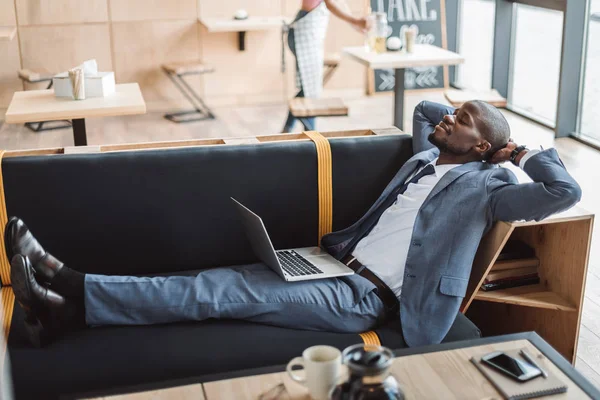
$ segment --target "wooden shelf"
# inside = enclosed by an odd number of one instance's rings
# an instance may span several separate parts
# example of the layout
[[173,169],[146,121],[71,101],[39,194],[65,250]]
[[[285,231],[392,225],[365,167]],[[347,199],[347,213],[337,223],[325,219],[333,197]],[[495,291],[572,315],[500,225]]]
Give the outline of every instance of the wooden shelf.
[[15,37],[17,30],[18,29],[14,26],[0,26],[0,41],[10,41]]
[[200,23],[206,27],[209,32],[230,32],[253,31],[276,29],[281,29],[283,22],[288,22],[290,19],[282,16],[277,16],[273,17],[252,17],[242,20],[238,20],[231,18],[203,18],[199,19]]
[[275,29],[282,29],[284,22],[289,23],[291,19],[281,16],[276,16],[272,17],[248,17],[247,19],[239,20],[231,18],[203,18],[199,19],[200,23],[205,26],[208,32],[238,32],[238,47],[240,51],[245,51],[246,35],[246,31],[261,31]]
[[475,296],[475,300],[485,301],[517,305],[529,307],[541,308],[566,311],[577,311],[576,307],[571,304],[562,298],[557,294],[549,290],[541,284],[493,291],[487,291],[479,290]]

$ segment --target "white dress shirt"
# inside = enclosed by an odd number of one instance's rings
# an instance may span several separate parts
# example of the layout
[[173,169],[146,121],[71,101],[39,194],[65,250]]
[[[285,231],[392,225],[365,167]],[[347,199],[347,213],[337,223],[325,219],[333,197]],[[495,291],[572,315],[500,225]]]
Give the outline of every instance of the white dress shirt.
[[[435,169],[435,173],[423,177],[416,183],[410,183],[403,194],[398,195],[397,200],[383,213],[375,226],[370,233],[358,242],[352,254],[356,259],[379,277],[383,282],[387,284],[397,297],[400,297],[403,282],[405,265],[411,241],[414,224],[418,213],[423,203],[435,186],[448,171],[463,164],[437,165],[437,158],[431,162]],[[531,149],[520,161],[519,166],[523,168],[527,160],[540,151]],[[420,169],[407,179],[408,182]]]

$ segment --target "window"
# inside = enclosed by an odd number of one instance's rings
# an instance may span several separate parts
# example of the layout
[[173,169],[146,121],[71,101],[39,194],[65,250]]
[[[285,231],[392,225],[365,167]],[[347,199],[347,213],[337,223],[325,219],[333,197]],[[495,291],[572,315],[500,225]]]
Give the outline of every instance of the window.
[[563,12],[520,4],[515,4],[515,19],[513,27],[513,45],[510,76],[508,102],[514,109],[551,126],[555,126],[559,85],[562,42]]
[[584,74],[583,87],[583,98],[581,112],[580,132],[584,135],[596,140],[600,142],[600,0],[591,0],[590,7],[590,14],[588,32],[587,55]]
[[457,67],[456,86],[478,91],[491,90],[495,12],[495,0],[462,0],[460,15],[458,46],[458,51],[465,59],[465,63]]

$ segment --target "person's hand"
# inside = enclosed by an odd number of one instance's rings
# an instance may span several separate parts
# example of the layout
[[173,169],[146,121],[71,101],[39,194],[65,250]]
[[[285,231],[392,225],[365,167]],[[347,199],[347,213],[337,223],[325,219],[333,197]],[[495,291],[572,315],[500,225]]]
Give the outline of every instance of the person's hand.
[[371,24],[371,20],[366,18],[367,17],[361,17],[363,18],[358,18],[354,21],[352,23],[353,27],[359,31],[363,33],[366,33],[369,29]]
[[510,157],[513,150],[519,146],[516,143],[512,142],[512,139],[509,139],[509,141],[505,147],[495,152],[489,162],[493,164],[498,164],[503,163],[510,160]]

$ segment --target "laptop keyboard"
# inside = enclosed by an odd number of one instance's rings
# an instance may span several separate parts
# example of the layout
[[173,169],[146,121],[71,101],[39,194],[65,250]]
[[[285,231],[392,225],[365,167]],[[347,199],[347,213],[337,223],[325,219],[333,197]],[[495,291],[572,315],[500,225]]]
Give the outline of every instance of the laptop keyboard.
[[292,250],[285,250],[283,251],[279,251],[276,253],[281,265],[285,272],[292,276],[298,276],[309,275],[322,274],[323,272],[303,257],[296,252]]

